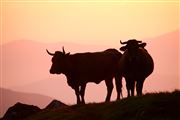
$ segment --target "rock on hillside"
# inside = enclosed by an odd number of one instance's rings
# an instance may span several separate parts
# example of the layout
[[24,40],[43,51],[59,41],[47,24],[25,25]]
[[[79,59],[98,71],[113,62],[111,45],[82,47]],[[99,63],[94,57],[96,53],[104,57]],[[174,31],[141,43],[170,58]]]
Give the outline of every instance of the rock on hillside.
[[30,115],[31,115],[40,111],[40,110],[41,109],[36,106],[23,104],[18,102],[19,103],[17,103],[13,106],[9,108],[2,119],[3,120],[20,120],[25,118]]
[[50,103],[49,103],[45,109],[55,109],[67,106],[68,105],[66,105],[63,103],[57,100],[54,100]]

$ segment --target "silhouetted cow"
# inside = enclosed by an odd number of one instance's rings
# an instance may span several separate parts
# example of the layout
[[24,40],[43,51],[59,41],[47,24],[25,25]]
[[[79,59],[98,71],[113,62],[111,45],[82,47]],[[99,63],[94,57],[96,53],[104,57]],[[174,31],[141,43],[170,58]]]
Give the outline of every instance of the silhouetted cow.
[[146,46],[146,43],[142,43],[142,41],[138,41],[134,39],[131,39],[126,42],[122,42],[120,41],[121,44],[126,44],[126,46],[121,47],[120,50],[124,52],[119,62],[119,73],[122,74],[123,77],[125,77],[126,83],[126,87],[128,92],[128,96],[134,96],[135,81],[136,83],[136,87],[137,95],[142,95],[143,84],[145,79],[153,72],[154,66],[153,60],[152,58],[144,47]]
[[77,103],[85,103],[84,97],[86,85],[89,82],[93,82],[97,84],[98,84],[102,81],[105,80],[105,81],[107,88],[107,94],[106,101],[110,101],[110,99],[113,87],[113,77],[115,77],[117,93],[117,99],[120,99],[121,87],[121,81],[122,77],[117,75],[118,63],[119,60],[122,54],[115,49],[108,49],[102,52],[98,52],[90,53],[91,52],[83,53],[79,53],[75,54],[65,53],[65,51],[63,47],[63,51],[57,51],[54,53],[50,53],[47,49],[48,54],[53,56],[52,61],[52,65],[50,71],[51,74],[61,74],[61,73],[65,75],[67,79],[68,85],[72,87],[75,91],[75,92],[77,99]]

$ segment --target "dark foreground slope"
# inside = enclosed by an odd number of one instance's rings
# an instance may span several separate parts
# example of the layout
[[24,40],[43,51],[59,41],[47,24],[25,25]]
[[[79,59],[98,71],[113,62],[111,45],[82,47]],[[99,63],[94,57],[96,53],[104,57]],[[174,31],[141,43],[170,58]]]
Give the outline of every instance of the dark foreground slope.
[[62,108],[56,109],[47,110],[47,109],[26,118],[26,120],[153,120],[180,120],[180,91],[175,91],[171,93],[154,93],[143,95],[145,96],[137,97],[126,98],[124,99],[116,102],[104,103],[96,103],[84,105],[80,105],[66,106]]

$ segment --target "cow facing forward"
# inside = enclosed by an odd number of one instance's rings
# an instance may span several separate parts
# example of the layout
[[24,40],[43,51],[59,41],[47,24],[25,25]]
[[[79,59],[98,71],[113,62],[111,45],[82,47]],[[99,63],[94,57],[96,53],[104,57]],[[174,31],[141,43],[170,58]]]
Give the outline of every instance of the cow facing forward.
[[122,77],[117,74],[118,66],[118,62],[122,54],[115,49],[108,49],[104,51],[100,52],[88,53],[79,53],[75,54],[65,53],[65,51],[63,47],[63,51],[57,51],[54,53],[50,53],[47,49],[48,54],[53,56],[52,59],[52,65],[50,71],[51,74],[63,74],[66,76],[68,85],[72,87],[71,88],[75,90],[75,92],[77,99],[77,104],[81,103],[85,103],[84,97],[86,85],[89,82],[93,82],[97,84],[99,84],[101,81],[106,80],[105,81],[107,88],[107,94],[106,101],[110,101],[111,94],[113,89],[113,77],[115,77],[116,88],[117,92],[117,99],[120,99],[121,87],[121,79]]
[[134,96],[134,92],[135,84],[136,82],[136,89],[137,95],[142,95],[143,84],[146,78],[153,72],[154,66],[153,59],[144,47],[146,46],[146,43],[142,43],[142,41],[138,41],[134,39],[132,39],[125,42],[119,42],[123,45],[126,45],[120,48],[121,51],[125,51],[124,52],[119,62],[119,73],[122,74],[123,78],[124,76],[126,81],[126,86],[128,94],[128,96]]

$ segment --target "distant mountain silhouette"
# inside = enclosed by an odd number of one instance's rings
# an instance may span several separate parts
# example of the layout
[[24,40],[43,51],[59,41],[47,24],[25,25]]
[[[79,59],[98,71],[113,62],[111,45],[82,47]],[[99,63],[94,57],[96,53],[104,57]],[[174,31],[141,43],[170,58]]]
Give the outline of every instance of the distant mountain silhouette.
[[[71,53],[92,51],[101,51],[114,46],[85,45],[83,45],[72,43],[65,43],[61,42],[57,43],[43,43],[27,40],[18,40],[13,42],[1,45],[0,48],[2,48],[0,53],[2,57],[2,63],[0,71],[0,76],[2,76],[2,83],[3,83],[1,87],[26,92],[36,93],[45,95],[50,96],[68,104],[72,104],[75,100],[74,91],[67,85],[65,76],[50,75],[49,70],[51,66],[51,58],[46,52],[46,48],[51,52],[62,49],[62,46],[64,46],[66,51]],[[172,90],[176,88],[180,88],[178,81],[178,66],[179,62],[178,60],[179,52],[178,54],[179,43],[179,39],[180,31],[178,30],[173,32],[158,36],[152,38],[142,39],[142,41],[147,40],[147,49],[152,56],[154,60],[155,64],[155,68],[153,74],[147,78],[144,87],[144,92],[157,91],[165,91]],[[104,101],[104,98],[106,89],[104,84],[102,81],[101,85],[88,84],[87,89],[88,94],[85,94],[89,96],[86,101],[96,101],[94,102]],[[116,49],[120,48],[119,40],[117,40],[117,44]],[[125,89],[122,90],[126,93]],[[113,93],[114,94],[112,97],[117,95]],[[63,92],[66,91],[66,94]]]
[[0,88],[1,97],[0,102],[1,103],[0,106],[0,117],[2,117],[5,112],[6,112],[8,108],[14,105],[15,103],[20,102],[22,103],[35,105],[41,108],[45,108],[49,102],[53,100],[53,98],[46,96],[38,94],[26,93],[18,92],[2,88]]
[[146,39],[147,41],[147,48],[149,52],[152,56],[154,60],[155,66],[153,74],[149,77],[150,80],[145,82],[146,86],[155,91],[161,90],[168,91],[170,90],[171,91],[175,89],[179,89],[180,87],[180,81],[179,83],[180,74],[179,70],[180,66],[179,58],[180,54],[179,48],[180,46],[179,42],[180,30],[177,30],[166,34],[151,38]]

